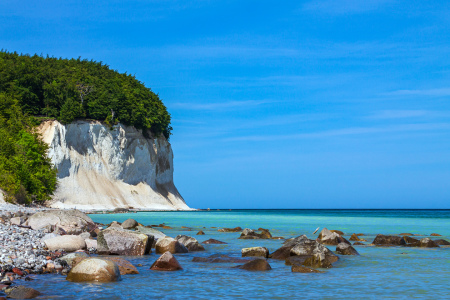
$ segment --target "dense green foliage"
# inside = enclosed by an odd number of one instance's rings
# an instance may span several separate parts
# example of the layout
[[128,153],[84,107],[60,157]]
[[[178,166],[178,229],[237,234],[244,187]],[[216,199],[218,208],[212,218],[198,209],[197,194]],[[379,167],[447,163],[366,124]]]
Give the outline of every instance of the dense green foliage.
[[55,189],[56,185],[56,171],[52,166],[49,159],[45,156],[48,147],[34,130],[33,118],[23,114],[18,100],[3,92],[0,93],[0,187],[6,194],[6,199],[12,201],[16,201],[20,203],[29,203],[33,201],[40,201],[48,199]]
[[61,59],[49,57],[22,55],[0,51],[0,92],[4,92],[18,100],[24,114],[41,115],[57,119],[63,123],[68,123],[78,118],[93,119],[103,121],[111,125],[120,122],[127,125],[131,125],[146,132],[150,130],[156,137],[162,134],[168,139],[171,133],[170,115],[157,95],[147,88],[132,75],[118,73],[100,62],[77,59]]

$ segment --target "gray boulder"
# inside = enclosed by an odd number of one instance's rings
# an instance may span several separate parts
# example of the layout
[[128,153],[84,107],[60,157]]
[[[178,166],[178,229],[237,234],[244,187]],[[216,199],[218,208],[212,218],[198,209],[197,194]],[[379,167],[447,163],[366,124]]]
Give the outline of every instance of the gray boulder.
[[125,229],[133,229],[138,226],[138,222],[133,219],[129,218],[131,219],[128,219],[121,224],[121,226]]
[[167,236],[159,240],[156,243],[155,252],[158,253],[162,253],[169,252],[173,254],[178,253],[188,253],[189,251],[184,245],[175,239]]
[[336,253],[343,255],[359,255],[359,253],[350,245],[345,243],[341,243],[337,245],[336,249]]
[[84,239],[77,235],[63,235],[65,236],[60,236],[48,239],[44,241],[49,251],[55,251],[61,249],[64,251],[69,252],[73,252],[79,250],[85,249],[86,248],[86,244],[84,240]]
[[97,250],[99,254],[127,255],[134,256],[141,256],[147,254],[151,252],[151,246],[153,242],[153,236],[151,236],[137,232],[116,228],[110,228],[100,231],[97,238]]
[[320,233],[317,240],[320,243],[326,245],[337,245],[340,243],[345,243],[349,244],[351,243],[344,238],[339,234],[339,233],[331,231],[326,228],[324,228]]
[[429,238],[422,238],[420,241],[420,247],[431,248],[435,248],[440,246],[438,245],[434,242],[434,241]]
[[141,226],[137,226],[136,228],[138,232],[149,235],[152,235],[156,241],[161,238],[164,238],[166,235],[160,231],[156,229],[148,227]]
[[80,234],[81,232],[93,230],[96,227],[92,219],[82,212],[77,210],[50,210],[46,211],[43,211],[36,213],[29,217],[26,223],[28,225],[34,230],[38,230],[50,226],[56,228],[57,225],[62,228],[68,234]]
[[78,258],[87,258],[90,256],[84,252],[73,252],[75,253],[71,253],[59,258],[59,260],[66,262],[69,266],[72,266],[74,261]]
[[175,239],[186,247],[190,252],[197,251],[204,251],[205,249],[198,241],[197,239],[184,235],[178,235]]

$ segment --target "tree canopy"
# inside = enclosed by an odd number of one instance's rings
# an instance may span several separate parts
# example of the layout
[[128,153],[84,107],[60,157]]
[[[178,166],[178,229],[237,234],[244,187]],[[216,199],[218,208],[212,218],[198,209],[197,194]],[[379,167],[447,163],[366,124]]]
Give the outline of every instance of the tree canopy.
[[32,56],[2,51],[0,53],[0,91],[5,93],[18,100],[24,114],[40,115],[57,119],[63,123],[69,123],[78,118],[101,120],[111,125],[120,122],[124,124],[133,126],[139,129],[143,129],[144,133],[148,130],[155,136],[163,135],[169,139],[171,132],[170,115],[158,95],[154,93],[132,75],[111,70],[108,65],[98,62],[81,59],[66,59],[34,55]]

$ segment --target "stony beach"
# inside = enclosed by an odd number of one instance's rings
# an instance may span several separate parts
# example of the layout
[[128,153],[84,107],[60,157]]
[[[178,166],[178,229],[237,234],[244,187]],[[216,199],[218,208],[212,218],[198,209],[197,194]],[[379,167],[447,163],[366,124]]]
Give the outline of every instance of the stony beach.
[[[32,288],[32,283],[23,285],[23,281],[32,281],[45,274],[58,274],[73,282],[114,282],[122,280],[123,276],[139,273],[138,268],[127,260],[130,257],[144,257],[155,251],[156,256],[149,256],[152,261],[150,271],[177,271],[185,268],[177,259],[178,255],[189,253],[206,253],[193,257],[192,262],[212,264],[224,264],[231,268],[236,268],[249,271],[271,271],[273,262],[282,261],[294,273],[324,273],[339,261],[345,261],[347,256],[359,256],[358,246],[433,248],[448,247],[450,243],[445,239],[441,239],[436,232],[427,237],[416,236],[412,233],[400,233],[396,235],[385,235],[379,234],[369,243],[363,233],[346,234],[338,230],[321,229],[314,240],[302,235],[292,238],[273,236],[269,229],[262,228],[254,229],[237,227],[212,229],[223,234],[234,234],[238,240],[248,240],[248,247],[235,249],[235,255],[225,255],[215,251],[209,247],[228,243],[215,239],[210,239],[200,242],[194,237],[206,235],[203,230],[194,231],[182,225],[185,234],[169,235],[173,228],[165,224],[141,224],[132,218],[134,214],[126,214],[130,217],[121,223],[114,221],[108,224],[95,223],[88,215],[76,210],[56,210],[36,207],[32,208],[3,203],[0,207],[0,244],[1,296],[18,299],[25,298],[44,297],[40,291]],[[254,240],[279,241],[278,249],[271,252],[267,247],[255,246]]]

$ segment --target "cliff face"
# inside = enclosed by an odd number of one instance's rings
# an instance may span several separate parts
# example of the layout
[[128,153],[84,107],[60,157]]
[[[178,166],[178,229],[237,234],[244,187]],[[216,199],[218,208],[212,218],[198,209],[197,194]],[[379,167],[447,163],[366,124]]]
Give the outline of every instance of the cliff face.
[[189,209],[173,183],[173,154],[170,145],[164,137],[156,138],[145,138],[139,130],[119,124],[111,130],[100,122],[92,121],[78,121],[65,126],[57,121],[45,121],[39,128],[44,140],[50,147],[48,155],[58,170],[58,187],[53,198],[52,207],[61,208],[100,209],[127,208],[164,210],[171,209]]

